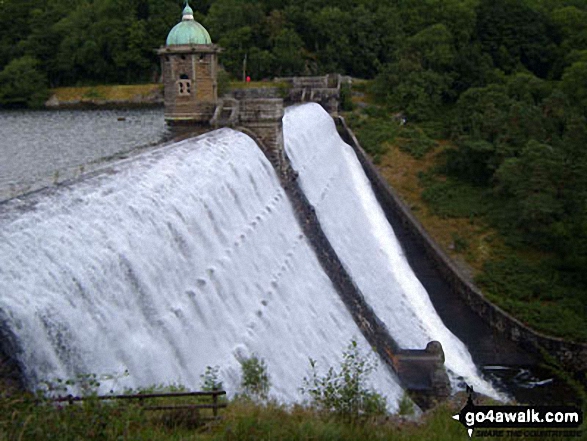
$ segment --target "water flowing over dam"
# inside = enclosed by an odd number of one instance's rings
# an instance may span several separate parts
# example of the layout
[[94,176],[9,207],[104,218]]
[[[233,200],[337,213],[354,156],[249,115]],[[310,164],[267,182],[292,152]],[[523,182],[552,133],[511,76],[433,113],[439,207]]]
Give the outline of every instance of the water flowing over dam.
[[397,343],[404,348],[423,348],[431,339],[442,342],[446,357],[446,366],[455,386],[460,376],[478,390],[490,395],[496,395],[485,382],[479,380],[476,368],[465,346],[444,325],[436,313],[427,293],[407,263],[402,248],[377,201],[370,184],[352,148],[342,141],[330,116],[317,104],[289,107],[284,118],[285,148],[294,168],[299,174],[300,185],[315,210],[329,241],[373,310],[384,323]]
[[[308,356],[316,359],[323,368],[335,363],[354,336],[366,352],[367,345],[314,256],[295,219],[289,203],[269,162],[250,138],[230,130],[220,130],[197,140],[188,140],[118,164],[106,173],[60,188],[3,205],[0,214],[0,305],[2,326],[12,334],[17,358],[33,388],[41,379],[72,378],[79,373],[120,374],[128,369],[129,377],[118,379],[117,387],[136,387],[164,383],[179,383],[197,389],[206,366],[220,365],[225,388],[230,392],[238,391],[240,368],[238,358],[257,354],[267,361],[274,397],[288,401],[300,399],[298,388],[309,369]],[[374,383],[394,401],[401,392],[394,376],[381,367]]]
[[[113,375],[116,379],[103,385],[104,390],[177,383],[198,390],[205,367],[219,365],[221,379],[230,395],[239,391],[240,360],[255,354],[265,359],[272,382],[271,396],[285,402],[299,401],[302,379],[309,374],[309,356],[323,369],[337,365],[344,349],[354,337],[364,353],[371,350],[319,263],[269,162],[252,140],[240,132],[224,129],[137,155],[66,186],[59,186],[0,204],[0,328],[5,350],[19,363],[29,387],[36,387],[44,380],[73,378],[78,374]],[[301,184],[337,254],[373,308],[401,346],[423,348],[430,339],[442,342],[453,384],[461,377],[479,391],[491,394],[491,388],[479,376],[465,347],[444,327],[402,255],[401,248],[380,210],[352,151],[342,143],[328,114],[312,105],[290,109],[283,120],[286,149],[300,175]],[[394,374],[381,364],[373,377],[373,386],[387,397],[391,411],[403,393]]]

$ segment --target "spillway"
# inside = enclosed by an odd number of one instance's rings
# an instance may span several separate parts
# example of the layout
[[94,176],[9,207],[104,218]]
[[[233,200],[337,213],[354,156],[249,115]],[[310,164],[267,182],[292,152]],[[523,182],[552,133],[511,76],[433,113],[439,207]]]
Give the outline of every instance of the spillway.
[[357,285],[376,314],[385,324],[395,341],[403,348],[424,348],[429,341],[437,340],[442,343],[446,358],[445,364],[454,387],[463,381],[474,386],[476,390],[495,397],[496,393],[490,385],[481,378],[465,346],[445,327],[431,303],[427,293],[411,269],[404,255],[402,248],[377,201],[370,184],[353,150],[339,136],[333,120],[321,106],[311,103],[288,108],[284,117],[284,130],[285,148],[294,169],[298,172],[300,184],[306,196],[315,209],[322,228],[345,268]]
[[[272,384],[271,395],[282,402],[300,401],[302,380],[309,372],[308,356],[316,359],[320,368],[337,365],[344,349],[354,337],[365,354],[370,350],[322,269],[296,221],[291,207],[274,171],[252,139],[238,132],[225,129],[135,156],[67,186],[60,186],[0,205],[0,327],[31,388],[38,387],[43,380],[70,379],[81,373],[113,378],[102,382],[101,392],[163,384],[181,384],[190,389],[199,389],[206,366],[220,366],[220,377],[230,395],[239,391],[240,359],[256,354],[266,360]],[[389,408],[393,411],[402,392],[394,375],[381,365],[373,378],[373,386],[387,397]]]

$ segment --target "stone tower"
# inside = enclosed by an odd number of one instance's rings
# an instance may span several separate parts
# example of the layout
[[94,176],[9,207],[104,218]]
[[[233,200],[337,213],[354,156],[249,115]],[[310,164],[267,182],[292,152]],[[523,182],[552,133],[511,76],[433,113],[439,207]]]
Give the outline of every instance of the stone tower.
[[174,26],[169,33],[164,47],[160,48],[157,52],[161,60],[162,76],[164,85],[165,119],[170,124],[207,124],[212,117],[217,103],[217,85],[218,57],[219,47],[213,44],[209,34],[201,24],[194,20],[193,11],[186,1],[186,5],[183,11],[181,22]]

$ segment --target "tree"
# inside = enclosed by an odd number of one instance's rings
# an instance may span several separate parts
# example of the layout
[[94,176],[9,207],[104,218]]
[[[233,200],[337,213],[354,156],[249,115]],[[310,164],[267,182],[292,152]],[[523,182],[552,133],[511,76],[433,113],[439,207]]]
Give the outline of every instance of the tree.
[[563,180],[565,176],[564,167],[560,153],[551,146],[531,140],[526,145],[519,158],[514,157],[506,159],[497,171],[496,176],[498,184],[497,189],[502,195],[514,199],[516,203],[511,205],[516,212],[509,213],[510,217],[516,220],[516,227],[525,233],[527,239],[535,244],[539,244],[550,249],[552,245],[552,225],[564,218],[564,207],[560,192],[564,184]]
[[505,87],[496,84],[492,84],[484,88],[472,88],[463,93],[460,97],[457,103],[457,115],[455,123],[458,124],[459,132],[468,136],[474,139],[481,139],[492,143],[497,140],[506,124],[508,112],[512,102],[508,95]]
[[274,76],[290,76],[302,74],[304,67],[303,48],[303,42],[297,33],[291,29],[284,29],[278,33],[274,39],[272,52],[274,56],[275,69]]
[[11,61],[0,74],[0,104],[8,106],[18,106],[41,107],[48,97],[47,79],[39,69],[39,61],[29,56],[25,56]]
[[346,72],[348,66],[350,66],[353,53],[355,48],[349,31],[351,28],[353,20],[349,10],[344,11],[337,7],[324,7],[317,13],[309,17],[313,28],[317,30],[313,42],[322,73],[341,71]]
[[552,11],[551,16],[554,23],[557,27],[562,37],[561,47],[565,53],[575,49],[587,49],[587,11],[579,9],[575,6],[563,6]]
[[566,94],[574,105],[583,112],[583,115],[587,116],[587,62],[583,61],[574,63],[566,69],[565,70],[562,79],[561,88]]
[[554,26],[547,15],[530,7],[528,3],[517,0],[481,0],[477,9],[476,36],[481,43],[484,51],[491,55],[494,65],[508,74],[520,69],[521,65],[537,76],[543,78],[547,77],[556,56],[556,45],[558,37]]
[[404,48],[402,58],[408,57],[413,58],[425,69],[431,69],[440,73],[450,71],[454,62],[455,52],[452,35],[444,24],[435,24],[422,30],[408,39]]
[[0,69],[3,69],[10,61],[23,55],[21,49],[18,44],[30,31],[29,16],[30,11],[37,6],[37,2],[33,0],[13,1],[15,0],[5,0],[0,2]]

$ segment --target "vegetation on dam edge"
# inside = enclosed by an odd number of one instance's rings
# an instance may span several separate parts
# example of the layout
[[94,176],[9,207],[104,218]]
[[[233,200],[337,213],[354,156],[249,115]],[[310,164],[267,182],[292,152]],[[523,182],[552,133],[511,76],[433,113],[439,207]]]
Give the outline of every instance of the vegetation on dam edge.
[[[342,440],[462,440],[467,436],[464,427],[451,417],[462,409],[467,400],[466,394],[462,392],[428,412],[416,414],[411,400],[405,394],[400,401],[398,415],[388,415],[378,406],[372,407],[373,402],[381,402],[381,395],[369,388],[369,375],[373,366],[368,357],[356,352],[356,344],[351,343],[343,355],[339,370],[330,368],[324,376],[317,375],[312,362],[312,375],[304,380],[304,390],[309,393],[309,400],[302,404],[286,406],[266,398],[271,384],[264,360],[255,356],[241,362],[242,374],[240,394],[227,401],[219,419],[204,420],[192,409],[180,409],[176,406],[201,403],[201,397],[154,397],[137,400],[99,400],[95,392],[100,384],[95,374],[79,376],[77,380],[46,382],[48,389],[64,395],[67,385],[78,385],[84,392],[85,400],[73,404],[55,403],[41,395],[16,391],[0,383],[0,441],[19,440],[185,440]],[[202,378],[202,389],[206,391],[222,390],[222,382],[218,375],[218,367],[208,367]],[[142,394],[183,391],[182,386],[159,386],[137,392]],[[476,405],[498,404],[482,395],[475,398]],[[151,406],[176,407],[172,410],[148,411]],[[516,438],[522,440],[535,439],[521,433]],[[498,438],[483,437],[489,440]]]

